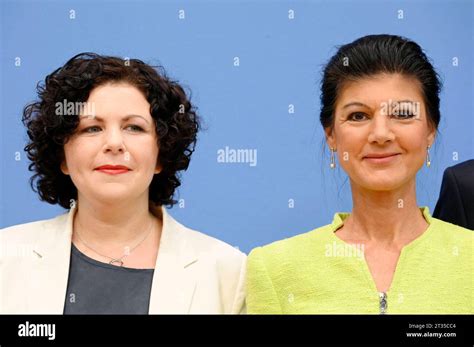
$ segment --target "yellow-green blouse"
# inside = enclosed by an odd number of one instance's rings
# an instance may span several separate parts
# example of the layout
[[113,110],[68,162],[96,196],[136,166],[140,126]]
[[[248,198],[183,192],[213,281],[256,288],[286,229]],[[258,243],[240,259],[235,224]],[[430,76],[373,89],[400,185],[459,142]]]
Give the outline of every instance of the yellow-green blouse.
[[255,248],[248,257],[247,278],[247,313],[290,314],[337,314],[342,313],[375,314],[383,313],[394,314],[440,314],[449,313],[472,314],[474,293],[474,257],[473,252],[474,232],[464,228],[431,217],[428,207],[420,208],[429,226],[425,232],[402,249],[389,291],[385,293],[378,293],[361,249],[347,243],[336,237],[335,231],[342,226],[349,213],[336,213],[332,223],[309,232],[262,247]]

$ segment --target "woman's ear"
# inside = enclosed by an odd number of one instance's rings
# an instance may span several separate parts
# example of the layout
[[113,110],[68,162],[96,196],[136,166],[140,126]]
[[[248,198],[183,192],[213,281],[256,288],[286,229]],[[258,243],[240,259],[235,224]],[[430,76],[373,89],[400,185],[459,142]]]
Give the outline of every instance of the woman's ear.
[[68,175],[69,175],[69,172],[66,161],[64,160],[63,160],[60,166],[60,168],[63,174]]
[[434,127],[430,127],[427,139],[429,147],[431,147],[434,143],[436,136],[436,129]]
[[158,160],[155,168],[155,172],[153,173],[158,174],[162,171],[162,167],[160,163],[159,162]]
[[335,149],[337,148],[336,144],[336,140],[333,127],[329,127],[324,130],[325,132],[326,138],[326,142],[331,149]]

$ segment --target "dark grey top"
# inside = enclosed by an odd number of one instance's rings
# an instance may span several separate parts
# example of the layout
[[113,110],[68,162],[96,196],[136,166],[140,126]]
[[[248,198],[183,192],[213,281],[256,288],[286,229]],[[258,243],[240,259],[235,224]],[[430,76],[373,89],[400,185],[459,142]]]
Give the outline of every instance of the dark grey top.
[[100,262],[87,256],[81,252],[72,244],[68,284],[64,310],[64,314],[148,314],[151,289],[154,269],[137,269],[122,267]]

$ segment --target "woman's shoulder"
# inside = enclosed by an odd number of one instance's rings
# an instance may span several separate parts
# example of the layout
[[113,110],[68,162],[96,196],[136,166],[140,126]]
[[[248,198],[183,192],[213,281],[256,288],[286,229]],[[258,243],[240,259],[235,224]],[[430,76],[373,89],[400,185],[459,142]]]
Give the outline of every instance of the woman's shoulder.
[[472,247],[474,246],[473,242],[474,238],[474,231],[436,218],[432,218],[433,227],[436,232],[434,233],[439,241],[444,244],[448,242],[453,243],[458,243],[467,247]]
[[258,256],[265,258],[271,261],[273,259],[280,259],[281,257],[290,258],[300,258],[304,257],[306,253],[310,252],[314,255],[325,253],[317,252],[318,248],[324,249],[331,241],[333,230],[332,225],[329,224],[324,226],[316,228],[310,231],[299,234],[291,237],[276,241],[266,245],[253,249],[249,255],[249,259],[253,257]]
[[247,256],[236,246],[233,246],[228,243],[217,238],[196,230],[185,227],[186,237],[202,252],[207,254],[211,250],[213,254],[220,255],[234,256],[239,258]]
[[167,217],[168,227],[172,227],[172,233],[179,237],[185,243],[192,246],[197,253],[207,255],[211,255],[214,257],[221,257],[238,259],[240,261],[247,256],[237,248],[217,238],[193,229],[182,224],[169,216]]
[[162,243],[169,243],[166,247],[171,252],[177,252],[180,254],[184,254],[191,259],[198,259],[206,273],[212,273],[217,275],[221,284],[222,288],[241,286],[246,269],[247,256],[237,248],[219,239],[185,226],[173,219],[168,218],[168,236],[162,235]]
[[26,240],[30,241],[38,236],[38,234],[45,230],[54,230],[58,228],[58,226],[63,226],[67,219],[68,212],[49,219],[41,220],[19,224],[0,229],[0,239],[4,242],[12,243],[13,242],[22,242]]

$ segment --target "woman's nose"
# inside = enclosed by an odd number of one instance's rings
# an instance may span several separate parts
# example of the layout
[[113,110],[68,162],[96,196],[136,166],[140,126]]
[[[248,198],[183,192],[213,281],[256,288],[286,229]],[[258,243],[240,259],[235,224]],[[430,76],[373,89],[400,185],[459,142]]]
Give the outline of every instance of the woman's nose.
[[116,128],[108,130],[107,130],[105,134],[104,145],[104,151],[110,151],[114,153],[119,152],[123,152],[125,151],[125,147],[123,141],[123,135],[120,129],[114,129]]
[[369,136],[369,142],[377,142],[375,143],[383,144],[388,141],[393,141],[395,137],[391,127],[389,116],[381,112],[380,112],[372,118],[370,131]]

